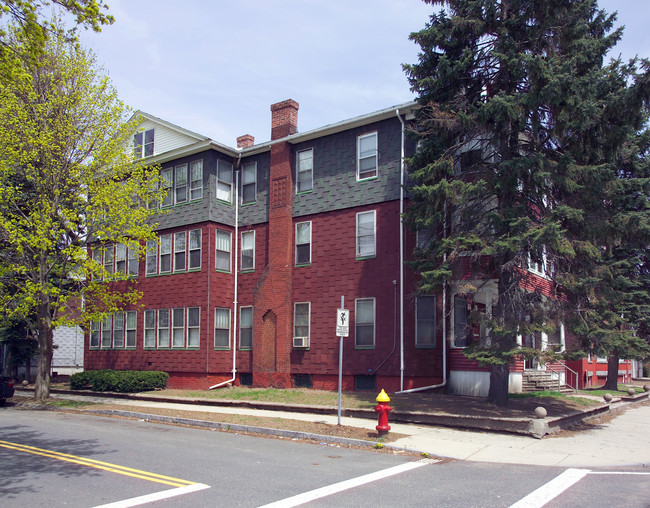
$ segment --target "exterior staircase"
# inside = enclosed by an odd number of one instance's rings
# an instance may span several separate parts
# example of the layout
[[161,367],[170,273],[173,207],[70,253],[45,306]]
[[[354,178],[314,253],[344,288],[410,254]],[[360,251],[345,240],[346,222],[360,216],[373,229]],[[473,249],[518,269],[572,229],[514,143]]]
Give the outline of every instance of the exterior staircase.
[[561,380],[559,380],[557,375],[547,371],[524,371],[522,382],[522,392],[547,391],[558,391],[564,393],[574,393],[573,389]]

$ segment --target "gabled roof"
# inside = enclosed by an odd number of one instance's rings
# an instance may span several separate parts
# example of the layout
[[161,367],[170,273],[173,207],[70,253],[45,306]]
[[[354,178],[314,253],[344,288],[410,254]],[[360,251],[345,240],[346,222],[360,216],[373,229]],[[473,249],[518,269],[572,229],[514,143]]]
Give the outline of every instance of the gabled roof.
[[194,138],[198,141],[202,141],[209,140],[209,137],[205,136],[184,128],[150,114],[140,110],[138,110],[132,115],[132,119],[139,117],[149,120],[153,122],[164,126],[181,134]]

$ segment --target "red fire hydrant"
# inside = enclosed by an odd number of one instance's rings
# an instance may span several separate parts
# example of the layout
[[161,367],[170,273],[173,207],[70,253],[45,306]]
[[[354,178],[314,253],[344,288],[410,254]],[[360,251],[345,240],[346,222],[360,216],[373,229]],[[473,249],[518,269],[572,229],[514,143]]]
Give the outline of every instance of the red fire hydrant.
[[390,399],[383,388],[375,400],[378,402],[374,409],[378,414],[378,424],[375,429],[378,431],[379,435],[386,434],[391,428],[388,424],[388,414],[393,408],[386,403],[390,401]]

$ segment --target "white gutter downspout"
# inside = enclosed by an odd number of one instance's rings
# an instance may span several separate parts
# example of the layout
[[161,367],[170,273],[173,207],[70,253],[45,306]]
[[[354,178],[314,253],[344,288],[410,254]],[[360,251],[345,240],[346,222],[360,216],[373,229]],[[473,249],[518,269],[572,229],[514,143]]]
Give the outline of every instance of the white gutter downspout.
[[[447,383],[446,364],[446,279],[443,284],[442,295],[442,334],[443,338],[442,343],[443,351],[443,381],[439,384],[404,390],[403,385],[403,332],[401,336],[402,370],[401,375],[400,391],[395,393],[401,394],[404,393],[411,393],[430,390],[444,387]],[[404,165],[403,161],[404,155],[404,123],[398,113],[402,126],[402,193],[400,199],[400,208],[403,208],[403,189],[404,185],[403,178],[403,171]],[[445,221],[443,227],[443,237],[446,230],[446,201],[445,203]],[[404,254],[401,246],[402,240],[402,236],[400,238],[400,257]],[[400,265],[401,267],[400,276],[403,270],[403,263],[401,260]],[[403,233],[403,224],[401,220],[401,236]],[[402,333],[403,331],[403,312],[402,314]],[[403,285],[401,285],[401,290],[403,293]],[[446,260],[446,252],[443,259]]]
[[234,242],[231,242],[231,248],[234,244],[234,288],[233,311],[232,346],[232,378],[228,380],[209,387],[209,391],[232,383],[236,380],[236,358],[237,346],[236,341],[238,298],[238,237],[239,207],[238,186],[239,176],[239,162],[242,158],[240,153],[237,162],[237,169],[235,172],[235,190],[234,194],[235,200],[235,227]]
[[404,204],[404,173],[405,167],[404,163],[405,153],[405,124],[400,114],[399,109],[396,109],[396,114],[401,124],[401,143],[400,166],[400,238],[399,245],[400,249],[399,260],[400,308],[400,392],[404,387],[404,372],[405,368],[404,353],[404,310],[403,306],[404,298],[404,226],[403,222]]

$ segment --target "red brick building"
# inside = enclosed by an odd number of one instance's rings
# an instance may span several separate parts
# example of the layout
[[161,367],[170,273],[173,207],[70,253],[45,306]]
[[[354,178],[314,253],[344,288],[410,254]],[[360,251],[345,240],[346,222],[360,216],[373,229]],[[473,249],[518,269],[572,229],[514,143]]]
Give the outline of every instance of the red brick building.
[[[475,311],[489,318],[496,295],[496,284],[473,281],[470,273],[460,273],[441,295],[416,295],[416,278],[403,264],[418,243],[427,239],[404,229],[400,219],[404,206],[404,159],[413,153],[416,143],[406,135],[405,125],[414,118],[412,102],[302,133],[298,132],[298,103],[289,99],[271,106],[271,140],[257,145],[251,135],[238,137],[236,149],[146,114],[133,143],[138,155],[161,166],[168,193],[162,206],[169,212],[158,216],[158,241],[150,244],[146,259],[137,260],[120,244],[93,250],[93,255],[108,269],[128,274],[129,281],[114,284],[136,284],[143,296],[138,306],[91,325],[84,352],[85,369],[163,370],[170,374],[169,387],[206,388],[229,384],[284,387],[295,386],[336,389],[338,378],[338,342],[335,319],[342,295],[350,312],[350,332],[343,345],[343,388],[398,391],[446,385],[451,392],[478,395],[487,393],[490,373],[461,354],[468,341],[469,314]],[[510,391],[521,391],[524,370],[544,368],[521,361],[512,366]],[[522,343],[564,346],[564,333],[560,326],[555,337],[522,338]],[[541,263],[529,267],[531,284],[551,286]],[[471,328],[477,337],[486,332],[481,322]],[[469,297],[464,286],[481,287]]]
[[350,312],[350,336],[344,340],[343,389],[384,388],[393,391],[443,383],[444,376],[440,297],[415,297],[413,275],[403,268],[403,253],[414,247],[415,238],[401,226],[403,161],[416,146],[405,134],[404,125],[412,118],[413,102],[303,133],[298,133],[298,103],[289,100],[272,105],[271,141],[256,145],[250,135],[238,137],[238,148],[229,147],[144,113],[142,127],[134,142],[139,154],[160,165],[170,193],[162,206],[170,211],[158,217],[158,240],[144,260],[134,260],[122,246],[108,246],[97,254],[109,270],[128,270],[143,295],[138,309],[127,310],[92,326],[85,349],[85,368],[148,369],[169,371],[169,386],[205,388],[228,382],[265,386],[307,386],[336,389],[338,377],[338,342],[335,319],[342,295]]

